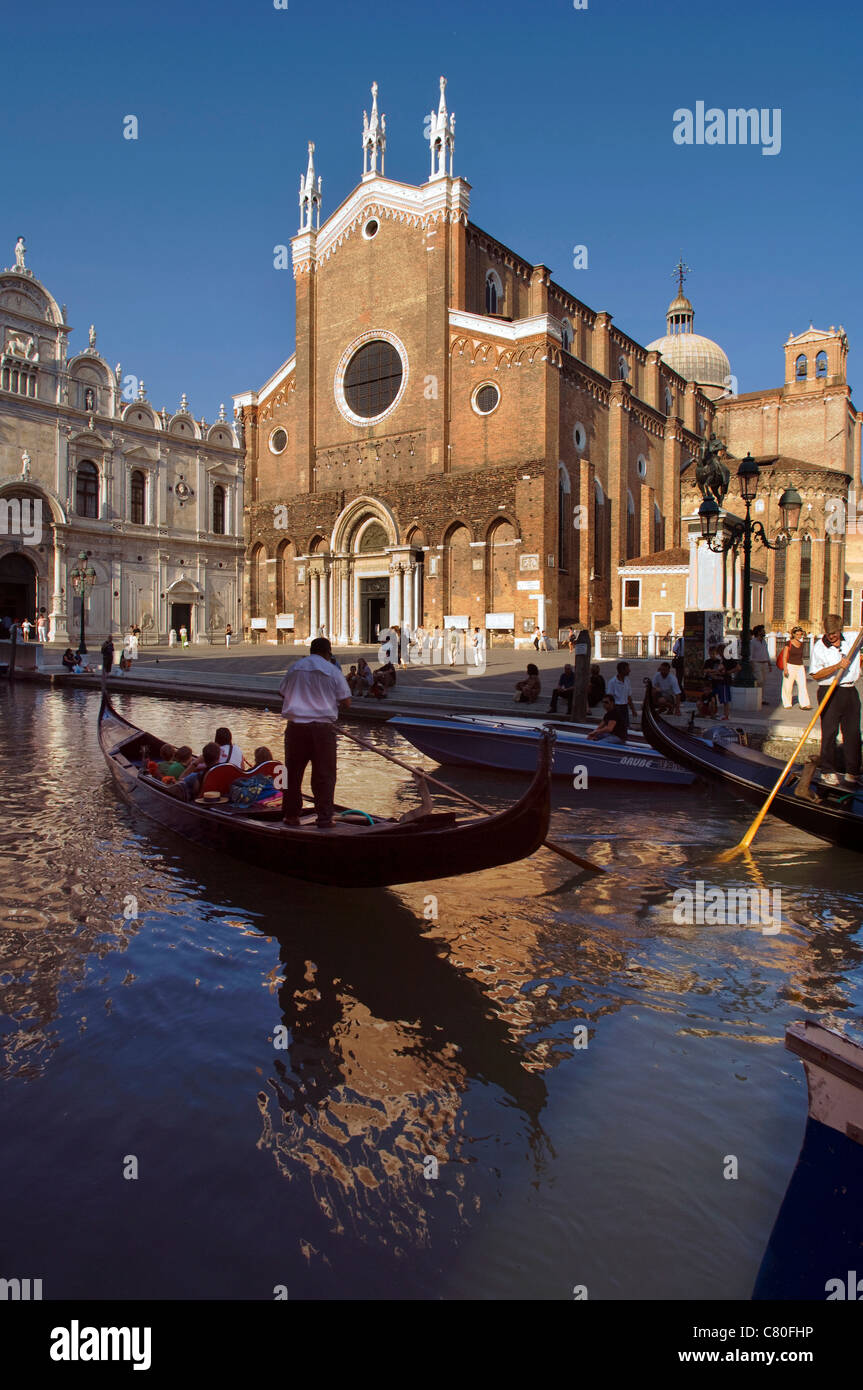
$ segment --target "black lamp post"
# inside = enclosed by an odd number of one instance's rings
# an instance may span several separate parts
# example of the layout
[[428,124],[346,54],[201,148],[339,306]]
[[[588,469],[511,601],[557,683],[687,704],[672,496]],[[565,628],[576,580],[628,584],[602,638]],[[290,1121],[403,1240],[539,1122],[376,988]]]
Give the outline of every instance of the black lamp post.
[[751,584],[751,555],[753,534],[769,549],[778,550],[787,546],[797,528],[803,501],[795,488],[786,488],[778,502],[783,516],[783,529],[771,543],[760,521],[752,521],[750,511],[757,494],[759,478],[759,465],[749,453],[740,463],[737,473],[740,494],[746,508],[745,520],[727,515],[723,525],[723,536],[717,537],[721,510],[714,498],[706,497],[699,509],[701,532],[712,552],[726,554],[743,545],[743,599],[741,653],[741,669],[733,683],[742,687],[754,687],[756,683],[750,660]]
[[85,613],[86,601],[93,588],[96,581],[96,574],[92,566],[87,563],[87,553],[83,551],[78,554],[78,563],[70,575],[70,580],[74,593],[81,599],[80,628],[80,639],[79,650],[82,654],[86,654],[87,650],[85,643]]

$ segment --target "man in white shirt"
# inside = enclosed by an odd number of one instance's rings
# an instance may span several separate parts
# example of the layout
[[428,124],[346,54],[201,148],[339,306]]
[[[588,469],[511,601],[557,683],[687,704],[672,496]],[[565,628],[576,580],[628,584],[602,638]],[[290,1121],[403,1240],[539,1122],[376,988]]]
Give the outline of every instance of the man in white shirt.
[[629,679],[630,669],[628,662],[619,662],[616,667],[617,675],[608,682],[605,692],[614,699],[615,714],[619,723],[618,733],[625,739],[628,729],[629,712],[636,713],[632,698],[632,687]]
[[847,656],[854,642],[842,632],[842,618],[835,613],[825,617],[825,634],[813,644],[810,659],[810,676],[818,682],[818,700],[822,700],[833,677],[840,673],[840,680],[821,716],[821,780],[830,785],[841,785],[837,769],[836,749],[837,733],[841,728],[845,768],[843,782],[849,786],[857,786],[861,765],[860,702],[856,684],[860,677],[860,658],[859,651],[850,662]]
[[657,695],[656,707],[659,712],[672,712],[676,715],[680,714],[681,689],[676,676],[672,670],[669,662],[662,662],[657,672],[652,679],[652,686]]
[[285,761],[287,781],[283,794],[282,818],[289,825],[298,825],[303,803],[302,784],[306,766],[311,762],[311,786],[319,828],[331,828],[333,824],[333,807],[337,768],[337,759],[335,726],[341,710],[349,707],[351,692],[339,666],[333,662],[329,639],[318,637],[311,642],[309,655],[292,664],[281,683],[280,692],[283,698],[282,715],[287,721],[285,733]]

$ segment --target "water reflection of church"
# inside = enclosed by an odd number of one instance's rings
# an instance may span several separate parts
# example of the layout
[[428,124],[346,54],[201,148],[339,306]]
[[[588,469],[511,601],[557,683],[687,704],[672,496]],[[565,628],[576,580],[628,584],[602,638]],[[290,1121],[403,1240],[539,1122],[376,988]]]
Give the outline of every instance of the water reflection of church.
[[[33,619],[39,607],[50,613],[53,639],[64,643],[77,631],[79,610],[68,577],[83,549],[97,575],[86,618],[94,641],[136,623],[154,637],[184,624],[195,638],[239,624],[242,583],[243,469],[233,427],[224,414],[213,424],[194,419],[184,398],[177,412],[156,411],[148,401],[144,383],[111,367],[97,349],[95,328],[90,328],[87,346],[70,356],[67,344],[72,331],[63,308],[27,267],[24,240],[19,238],[13,267],[0,273],[0,616]],[[40,534],[30,533],[19,523],[22,510],[38,518]]]

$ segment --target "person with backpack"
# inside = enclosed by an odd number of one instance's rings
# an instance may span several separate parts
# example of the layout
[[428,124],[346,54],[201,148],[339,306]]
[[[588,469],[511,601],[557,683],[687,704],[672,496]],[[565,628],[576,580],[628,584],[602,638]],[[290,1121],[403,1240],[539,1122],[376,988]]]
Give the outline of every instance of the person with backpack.
[[793,707],[793,695],[796,687],[799,707],[807,710],[811,708],[806,681],[806,670],[804,662],[804,633],[802,628],[797,626],[792,629],[789,639],[777,656],[777,666],[782,676],[781,697],[783,707],[789,709]]

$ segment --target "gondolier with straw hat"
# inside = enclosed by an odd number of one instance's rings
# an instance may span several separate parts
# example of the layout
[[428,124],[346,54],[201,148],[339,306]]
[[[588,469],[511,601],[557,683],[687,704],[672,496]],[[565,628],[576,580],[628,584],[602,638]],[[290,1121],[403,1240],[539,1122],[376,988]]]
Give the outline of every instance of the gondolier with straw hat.
[[845,769],[843,781],[848,786],[857,786],[861,767],[860,702],[856,684],[860,677],[860,656],[858,650],[849,661],[853,641],[842,630],[842,618],[836,614],[828,614],[824,621],[825,631],[823,636],[814,642],[810,658],[810,676],[818,682],[819,701],[825,697],[831,678],[838,676],[838,683],[821,715],[821,751],[820,760],[821,780],[829,785],[840,786],[836,754],[837,734],[841,728]]
[[286,718],[285,745],[286,785],[283,791],[282,818],[289,825],[298,825],[303,803],[302,784],[306,766],[311,762],[311,787],[315,806],[317,827],[324,829],[332,827],[337,764],[335,725],[341,710],[349,707],[351,691],[338,665],[333,662],[331,644],[327,638],[317,637],[311,643],[308,656],[296,661],[288,670],[280,685],[280,693],[283,697],[282,716]]

